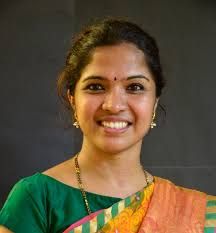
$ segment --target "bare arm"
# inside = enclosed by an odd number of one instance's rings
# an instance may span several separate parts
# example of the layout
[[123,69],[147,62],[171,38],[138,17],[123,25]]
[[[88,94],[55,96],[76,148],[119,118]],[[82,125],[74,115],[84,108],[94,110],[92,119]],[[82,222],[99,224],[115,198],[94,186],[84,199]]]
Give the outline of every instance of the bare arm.
[[3,226],[0,226],[0,233],[14,233]]

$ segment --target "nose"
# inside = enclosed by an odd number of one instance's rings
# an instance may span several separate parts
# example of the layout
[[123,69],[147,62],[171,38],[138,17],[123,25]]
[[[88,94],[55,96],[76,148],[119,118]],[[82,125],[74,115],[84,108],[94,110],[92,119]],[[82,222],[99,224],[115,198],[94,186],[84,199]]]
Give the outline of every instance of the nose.
[[106,111],[108,111],[115,114],[125,110],[127,107],[127,102],[126,93],[119,88],[115,88],[106,93],[103,104],[102,105],[102,109]]

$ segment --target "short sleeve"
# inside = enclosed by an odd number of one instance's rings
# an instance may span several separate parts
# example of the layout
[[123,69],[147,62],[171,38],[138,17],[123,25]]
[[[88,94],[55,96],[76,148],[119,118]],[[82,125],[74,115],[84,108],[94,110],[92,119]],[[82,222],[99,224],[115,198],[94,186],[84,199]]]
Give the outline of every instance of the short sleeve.
[[40,185],[37,186],[35,183],[32,183],[25,179],[23,179],[16,184],[11,191],[0,213],[0,225],[4,226],[10,230],[16,233],[43,233],[47,232],[46,208],[46,204],[44,194],[42,190],[40,190]]

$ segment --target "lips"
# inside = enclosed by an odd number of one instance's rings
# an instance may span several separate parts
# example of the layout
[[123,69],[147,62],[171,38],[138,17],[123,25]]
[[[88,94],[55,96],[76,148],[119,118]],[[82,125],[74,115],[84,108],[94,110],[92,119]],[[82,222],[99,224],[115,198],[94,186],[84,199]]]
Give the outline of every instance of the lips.
[[128,128],[132,123],[130,122],[132,121],[129,121],[123,118],[109,117],[105,117],[107,118],[104,118],[99,121],[97,121],[98,124],[103,127],[107,129],[115,129],[119,130]]
[[111,121],[112,122],[108,121],[102,121],[101,124],[103,126],[106,128],[117,129],[121,129],[126,128],[129,124],[128,122],[122,121],[113,122]]

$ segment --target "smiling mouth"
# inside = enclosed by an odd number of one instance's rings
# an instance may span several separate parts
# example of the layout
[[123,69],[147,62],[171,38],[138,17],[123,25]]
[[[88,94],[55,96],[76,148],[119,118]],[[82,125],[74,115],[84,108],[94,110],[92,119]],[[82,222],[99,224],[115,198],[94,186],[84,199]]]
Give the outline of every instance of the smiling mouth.
[[132,124],[130,123],[125,121],[121,121],[117,122],[118,121],[113,122],[112,120],[112,122],[106,121],[101,121],[97,123],[101,124],[99,125],[102,126],[105,128],[116,129],[122,129],[126,128],[130,125]]

